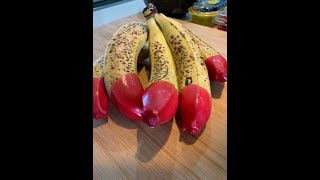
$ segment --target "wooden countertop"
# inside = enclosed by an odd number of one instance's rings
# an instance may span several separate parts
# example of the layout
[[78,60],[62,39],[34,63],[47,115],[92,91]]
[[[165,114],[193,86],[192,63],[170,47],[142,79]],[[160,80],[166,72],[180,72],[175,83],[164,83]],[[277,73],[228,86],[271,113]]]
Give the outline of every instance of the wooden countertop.
[[[175,119],[160,126],[153,129],[148,127],[141,122],[130,121],[124,117],[109,103],[109,115],[108,119],[99,121],[93,120],[93,179],[184,179],[226,179],[227,175],[227,84],[211,83],[213,109],[210,118],[203,132],[199,138],[192,137],[180,130],[177,125]],[[146,22],[142,14],[137,14],[97,28],[93,30],[93,60],[99,58],[104,52],[108,41],[114,32],[124,24],[135,21],[140,22]],[[180,21],[181,23],[227,58],[227,33],[216,29],[198,25],[185,21]],[[145,89],[149,79],[148,78],[144,66],[139,73],[139,77]]]

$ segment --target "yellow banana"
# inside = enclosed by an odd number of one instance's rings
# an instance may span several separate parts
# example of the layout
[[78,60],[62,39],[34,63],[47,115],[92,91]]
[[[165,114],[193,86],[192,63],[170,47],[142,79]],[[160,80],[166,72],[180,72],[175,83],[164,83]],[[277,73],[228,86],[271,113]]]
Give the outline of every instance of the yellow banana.
[[203,62],[201,53],[197,45],[190,35],[180,31],[177,27],[172,24],[162,13],[158,14],[158,13],[154,15],[156,20],[159,24],[172,52],[176,63],[178,74],[178,79],[180,91],[184,87],[192,83],[199,85],[205,89],[210,93],[210,84],[209,80],[206,66]]
[[173,118],[176,113],[178,105],[178,88],[176,70],[174,59],[165,38],[156,23],[153,17],[151,17],[146,19],[149,32],[149,50],[150,54],[149,56],[151,63],[151,73],[150,80],[148,86],[144,92],[142,98],[143,105],[142,120],[150,127],[154,127],[162,124],[168,121]]
[[209,45],[205,42],[203,41],[180,23],[175,20],[164,15],[164,17],[168,19],[179,31],[186,33],[184,34],[189,34],[192,38],[197,44],[200,50],[207,67],[210,79],[213,80],[220,82],[224,82],[227,81],[227,62],[225,58]]
[[192,135],[197,135],[208,120],[210,116],[212,107],[211,98],[210,82],[207,69],[203,61],[203,58],[197,44],[188,33],[181,31],[162,14],[155,13],[154,17],[157,23],[158,23],[171,50],[176,63],[180,93],[179,98],[179,112],[182,119],[182,130],[187,132]]
[[127,24],[123,26],[114,33],[109,42],[106,49],[105,54],[104,79],[106,88],[110,98],[111,103],[115,106],[115,108],[123,114],[126,118],[133,120],[141,120],[142,103],[142,99],[143,88],[137,75],[137,61],[139,53],[145,44],[147,40],[148,32],[147,26],[145,24],[137,22],[133,22]]

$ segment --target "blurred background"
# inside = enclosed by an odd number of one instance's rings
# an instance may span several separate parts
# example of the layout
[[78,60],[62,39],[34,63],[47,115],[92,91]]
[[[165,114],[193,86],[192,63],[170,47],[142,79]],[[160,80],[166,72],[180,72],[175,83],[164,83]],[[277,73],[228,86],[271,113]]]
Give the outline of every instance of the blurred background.
[[[213,27],[217,25],[222,24],[226,26],[226,12],[227,0],[93,0],[93,28],[130,16],[134,14],[141,13],[148,3],[153,3],[157,8],[159,12],[163,13],[168,16],[185,20],[198,24],[210,27]],[[215,17],[218,13],[221,17],[215,19]],[[222,28],[217,28],[222,30],[226,30],[226,27]]]
[[145,6],[144,1],[142,0],[93,0],[93,28],[99,27],[100,26],[117,20],[137,13],[142,12],[142,10]]

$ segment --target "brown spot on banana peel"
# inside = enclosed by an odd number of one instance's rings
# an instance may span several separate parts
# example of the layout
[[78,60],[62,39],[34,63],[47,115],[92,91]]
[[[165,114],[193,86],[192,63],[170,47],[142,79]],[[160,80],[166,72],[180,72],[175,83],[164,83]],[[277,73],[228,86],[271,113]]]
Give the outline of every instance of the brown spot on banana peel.
[[155,21],[153,17],[147,18],[147,24],[149,28],[150,54],[151,68],[151,72],[150,81],[143,95],[143,106],[142,119],[145,124],[150,127],[154,127],[162,124],[166,122],[171,120],[176,113],[178,105],[177,81],[175,63],[170,49],[167,44],[165,39],[161,31]]
[[167,42],[172,50],[176,47],[176,43],[171,39],[168,36],[170,34],[177,36],[177,40],[181,40],[181,46],[184,48],[180,48],[181,53],[176,53],[179,51],[179,47],[174,50],[175,58],[177,66],[179,81],[180,89],[179,102],[179,113],[182,118],[182,130],[187,132],[192,135],[197,135],[209,119],[211,113],[212,105],[210,93],[210,84],[208,80],[208,73],[206,67],[203,62],[199,54],[201,54],[198,48],[197,44],[192,41],[190,35],[179,31],[174,25],[170,24],[164,19],[160,17],[157,20],[157,15],[155,15],[156,19],[161,26],[163,26],[162,30],[165,31],[164,34],[167,34]]
[[103,77],[103,73],[104,61],[104,57],[102,56],[100,57],[96,60],[94,61],[93,66],[93,78],[99,78]]
[[[175,56],[176,65],[178,73],[180,88],[181,90],[185,86],[185,82],[188,82],[187,77],[197,77],[199,78],[192,79],[193,83],[198,84],[204,88],[210,93],[211,93],[208,74],[206,67],[201,58],[200,54],[200,50],[198,48],[197,44],[192,41],[192,37],[184,32],[179,31],[179,29],[173,24],[169,22],[169,27],[175,28],[175,32],[179,32],[176,35],[170,32],[171,36],[167,37],[167,41]],[[160,15],[155,15],[157,22],[161,18]],[[185,76],[186,70],[189,70],[190,75]],[[182,46],[181,41],[187,42]],[[201,78],[198,77],[198,74],[200,74]],[[161,24],[163,23],[159,22],[157,23]],[[186,48],[189,48],[188,52]],[[178,44],[175,42],[180,42]],[[165,21],[165,19],[161,20]],[[174,38],[172,39],[172,35]],[[190,47],[183,47],[188,46]]]
[[185,86],[187,86],[192,83],[192,77],[187,77],[185,82]]
[[200,39],[199,37],[194,34],[188,29],[178,22],[172,19],[167,17],[168,20],[173,24],[179,27],[181,31],[182,31],[191,36],[193,41],[195,41],[199,48],[202,55],[202,58],[206,65],[211,80],[217,81],[221,83],[227,81],[227,60],[213,48],[205,42]]
[[145,24],[141,23],[133,22],[134,23],[129,23],[123,26],[114,33],[112,38],[109,42],[105,52],[105,56],[104,77],[106,88],[109,95],[112,103],[116,108],[119,111],[127,118],[133,120],[141,120],[141,116],[142,104],[141,100],[143,91],[143,88],[141,84],[137,75],[137,64],[138,56],[146,42],[148,33],[147,29]]

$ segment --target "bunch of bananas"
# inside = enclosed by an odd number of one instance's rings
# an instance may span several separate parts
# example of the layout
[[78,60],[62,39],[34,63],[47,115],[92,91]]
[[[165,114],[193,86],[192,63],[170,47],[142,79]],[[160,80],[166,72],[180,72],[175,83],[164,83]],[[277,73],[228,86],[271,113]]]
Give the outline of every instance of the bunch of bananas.
[[[208,121],[211,113],[212,108],[210,84],[210,80],[222,83],[227,81],[227,60],[206,43],[178,22],[158,12],[153,4],[149,4],[144,10],[144,15],[146,18],[146,24],[137,22],[129,23],[123,26],[116,32],[113,35],[109,42],[104,55],[100,60],[94,63],[93,108],[93,113],[95,120],[108,117],[107,108],[108,94],[111,102],[119,112],[129,119],[137,121],[142,121],[151,128],[158,126],[171,120],[178,110],[182,120],[182,130],[192,135],[197,135]],[[151,63],[151,74],[148,87],[144,90],[138,77],[137,62],[147,58],[148,55]]]

